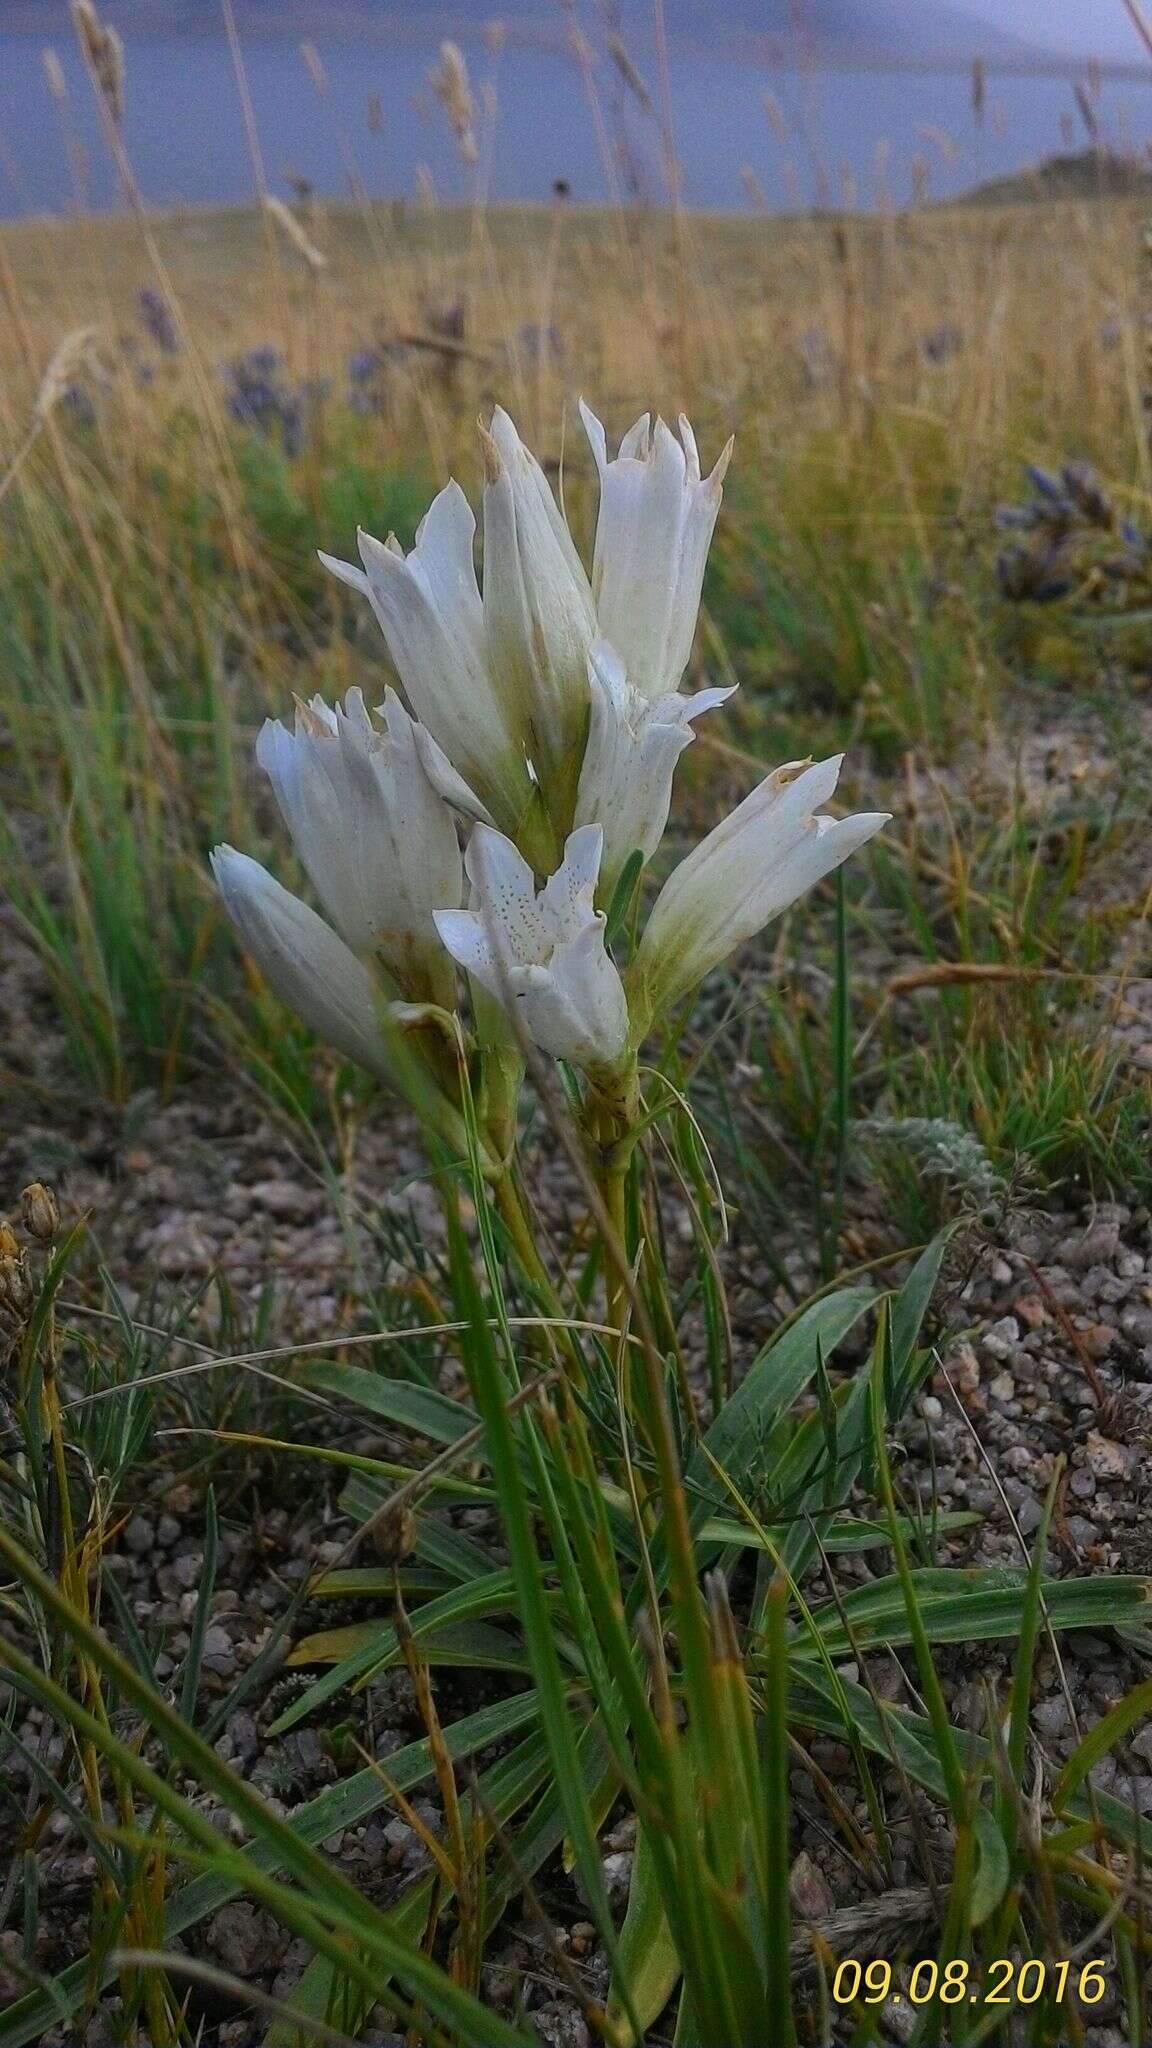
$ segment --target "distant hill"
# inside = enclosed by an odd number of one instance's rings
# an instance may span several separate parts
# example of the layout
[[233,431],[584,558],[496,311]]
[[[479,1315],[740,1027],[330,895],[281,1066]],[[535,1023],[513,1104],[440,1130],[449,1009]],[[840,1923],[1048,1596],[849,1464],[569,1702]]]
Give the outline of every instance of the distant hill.
[[1136,159],[1102,150],[1088,150],[1075,154],[1051,156],[1018,173],[979,184],[964,193],[952,204],[1005,205],[1043,201],[1091,199],[1101,197],[1152,197],[1152,168]]
[[[904,61],[1025,59],[1036,52],[1028,42],[975,17],[949,0],[664,0],[668,33],[677,40],[707,40],[712,45],[764,38],[789,51],[830,61],[863,59]],[[516,37],[561,42],[566,23],[556,0],[235,0],[241,31],[318,38],[362,34],[411,40],[457,34],[471,40],[497,19]],[[126,36],[151,31],[222,34],[219,0],[101,0],[101,10]],[[64,0],[0,0],[0,28],[60,37],[70,34]],[[626,40],[648,41],[654,20],[651,0],[619,0],[620,27]],[[589,34],[595,32],[597,10],[587,4],[577,13]]]
[[[1028,55],[1034,50],[1025,40],[980,20],[949,0],[665,0],[665,19],[670,35],[686,38],[707,37],[710,42],[764,37],[826,56],[870,54],[917,58]],[[556,25],[557,8],[536,0],[511,0],[511,5],[493,7],[492,0],[411,0],[402,10],[408,22],[451,23],[460,28],[483,27],[495,16],[511,24]],[[652,0],[619,0],[620,23],[624,37],[650,35],[653,16]],[[399,11],[392,0],[356,0],[364,19],[382,19]],[[275,6],[278,0],[248,0],[249,6]],[[596,10],[585,7],[588,27]]]

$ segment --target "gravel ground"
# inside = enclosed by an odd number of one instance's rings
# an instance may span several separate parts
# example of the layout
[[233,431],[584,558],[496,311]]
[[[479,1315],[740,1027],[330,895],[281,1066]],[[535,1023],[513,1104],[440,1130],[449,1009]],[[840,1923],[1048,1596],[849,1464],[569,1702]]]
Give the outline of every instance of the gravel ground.
[[[1015,1562],[1037,1527],[1057,1454],[1068,1460],[1051,1534],[1049,1568],[1058,1575],[1152,1567],[1146,1451],[1152,1426],[1152,1216],[1115,1203],[1086,1212],[1025,1210],[1009,1218],[992,1244],[975,1235],[957,1255],[945,1291],[939,1370],[901,1431],[901,1484],[946,1509],[977,1510],[981,1522],[943,1545],[941,1561]],[[119,1138],[112,1119],[94,1118],[56,1178],[66,1215],[88,1211],[113,1271],[157,1276],[162,1295],[185,1295],[218,1268],[251,1307],[272,1273],[278,1286],[269,1342],[365,1328],[366,1303],[347,1283],[350,1254],[371,1258],[378,1218],[368,1191],[395,1185],[418,1165],[415,1137],[390,1115],[365,1132],[338,1216],[330,1194],[276,1128],[218,1086],[135,1111]],[[347,1532],[334,1496],[288,1458],[223,1471],[220,1570],[205,1647],[203,1703],[221,1697],[258,1654],[306,1574],[337,1557]],[[203,1566],[203,1488],[182,1475],[181,1441],[169,1440],[170,1465],[143,1481],[108,1561],[140,1627],[159,1642],[156,1678],[171,1679],[186,1648]],[[274,1740],[266,1730],[306,1680],[275,1662],[267,1683],[226,1722],[218,1751],[287,1812],[342,1774],[325,1726],[306,1725]],[[1105,1713],[1145,1672],[1136,1653],[1104,1633],[1063,1638],[1062,1671],[1049,1647],[1036,1658],[1034,1724],[1038,1754],[1054,1774],[1084,1727]],[[545,2039],[574,2048],[589,2038],[564,1977],[535,1924],[512,1921],[485,1969],[485,1997],[510,2009],[523,1998]],[[809,1776],[796,1770],[794,1902],[801,1923],[860,1907],[883,1929],[885,1909],[831,1837]],[[289,1992],[303,1952],[261,1910],[237,1901],[209,1920],[192,1949],[279,1998]],[[44,1841],[39,1966],[50,1970],[68,1960],[93,1871],[63,1824],[53,1823]],[[391,1900],[428,1860],[410,1825],[383,1813],[324,1846],[371,1896]],[[543,1872],[540,1892],[564,1953],[588,1991],[603,1993],[604,1968],[579,1893],[555,1866]],[[1009,1649],[983,1645],[941,1653],[945,1692],[957,1724],[982,1726],[987,1683],[1003,1688]],[[730,1252],[738,1352],[746,1363],[774,1313],[775,1286],[737,1230]],[[407,1675],[393,1673],[366,1695],[364,1741],[381,1758],[424,1733]],[[1152,1729],[1143,1726],[1096,1767],[1095,1782],[1152,1814]],[[633,1825],[624,1817],[604,1835],[605,1877],[622,1910],[631,1865]],[[38,1166],[45,1133],[29,1125],[7,1141],[1,1162],[7,1187]],[[914,1828],[895,1829],[894,1885],[926,1900]],[[470,1677],[438,1674],[437,1693],[446,1720],[493,1697]],[[256,2039],[251,2018],[231,2016],[205,1997],[206,2040],[228,2048]],[[387,1199],[426,1237],[438,1226],[418,1183]],[[901,1665],[883,1652],[869,1658],[869,1677],[883,1697],[908,1697]],[[851,1760],[842,1745],[817,1737],[811,1755],[832,1780],[850,1786]],[[837,1559],[840,1584],[861,1583],[885,1566],[881,1556]],[[319,1603],[304,1612],[300,1628],[364,1614]],[[1122,2041],[1107,2005],[1089,2033],[1094,2048]],[[93,2048],[114,2037],[111,2012],[98,2013],[82,2036]],[[195,1321],[204,1340],[218,1341],[218,1311],[206,1299]],[[864,1211],[852,1224],[866,1247],[874,1241],[876,1223]],[[421,1798],[416,1809],[433,1828],[440,1822],[435,1798]],[[127,1293],[130,1304],[155,1300],[151,1281]],[[23,1715],[24,1740],[39,1741],[38,1714]],[[44,2039],[63,2045],[82,2037],[57,2028]]]

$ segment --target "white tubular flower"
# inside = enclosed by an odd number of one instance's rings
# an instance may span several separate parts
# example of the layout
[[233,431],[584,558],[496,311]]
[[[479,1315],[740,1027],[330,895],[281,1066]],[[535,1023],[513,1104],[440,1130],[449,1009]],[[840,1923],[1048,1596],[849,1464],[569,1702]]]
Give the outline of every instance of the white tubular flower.
[[548,800],[551,777],[568,786],[569,804],[585,730],[588,702],[587,657],[597,629],[589,581],[542,470],[523,444],[508,414],[498,407],[483,441],[485,464],[483,610],[489,669],[516,702],[519,725]]
[[680,443],[660,418],[651,430],[647,413],[625,434],[616,458],[609,460],[604,427],[581,401],[581,415],[599,471],[600,493],[592,582],[600,633],[619,651],[633,688],[651,700],[677,690],[691,653],[706,561],[733,444],[729,441],[710,475],[702,480],[697,445],[686,417],[680,416]]
[[275,992],[323,1039],[338,1051],[381,1078],[390,1078],[391,1070],[386,1043],[378,1021],[376,988],[369,970],[315,911],[286,889],[258,862],[223,844],[210,855],[214,875],[230,917],[249,953]]
[[630,1025],[623,986],[604,945],[605,917],[593,909],[603,838],[599,825],[583,827],[569,835],[562,864],[538,895],[532,871],[508,838],[480,824],[472,834],[464,864],[473,887],[474,910],[439,912],[435,920],[447,952],[489,993],[520,1018],[527,1033],[546,1052],[588,1068],[611,1067],[624,1051]]
[[487,661],[484,616],[473,557],[475,518],[460,487],[452,481],[437,495],[417,531],[416,544],[407,557],[393,534],[384,545],[362,531],[358,536],[363,570],[322,553],[320,558],[340,579],[369,597],[410,706],[483,805],[490,803],[513,825],[531,796],[523,740],[508,693],[495,682]]
[[462,899],[462,864],[452,815],[429,781],[420,756],[414,723],[394,692],[386,693],[386,736],[372,724],[359,690],[351,690],[343,708],[330,709],[319,697],[297,707],[294,733],[268,719],[258,739],[257,758],[269,776],[296,849],[332,923],[357,955],[378,954],[406,998],[452,1005],[454,978],[434,926],[432,910]]
[[658,897],[637,953],[633,971],[654,1011],[664,1007],[690,991],[742,942],[754,935],[873,836],[888,820],[890,814],[859,814],[839,820],[813,814],[817,805],[828,800],[835,790],[843,757],[837,756],[813,765],[791,763],[768,776],[674,871]]
[[671,692],[652,701],[633,688],[617,652],[605,641],[596,642],[589,656],[588,671],[591,700],[591,719],[578,790],[575,817],[576,826],[602,821],[605,839],[600,881],[602,896],[609,899],[626,860],[639,848],[647,862],[659,844],[667,820],[676,761],[693,739],[692,720],[727,699],[735,686],[709,689],[688,698]]

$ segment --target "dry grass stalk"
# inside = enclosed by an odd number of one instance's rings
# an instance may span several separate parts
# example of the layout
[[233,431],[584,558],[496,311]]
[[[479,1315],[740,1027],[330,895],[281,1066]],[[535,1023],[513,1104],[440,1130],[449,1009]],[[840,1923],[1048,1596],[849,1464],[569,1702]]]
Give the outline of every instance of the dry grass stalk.
[[652,102],[646,86],[633,61],[621,37],[617,33],[608,37],[607,48],[619,74],[646,114],[652,112]]
[[123,124],[125,69],[123,44],[117,29],[102,22],[93,0],[72,0],[71,12],[79,43],[91,76],[113,123],[119,129]]
[[286,204],[275,195],[267,194],[264,200],[265,211],[282,229],[291,243],[317,276],[327,269],[328,259],[311,240],[299,221]]
[[475,136],[475,110],[466,63],[459,46],[450,40],[440,43],[440,66],[429,73],[429,81],[445,109],[463,160],[469,164],[475,164],[479,155]]
[[65,75],[58,55],[54,48],[47,46],[42,53],[42,63],[49,90],[58,103],[64,104],[68,98],[68,90]]
[[33,419],[37,426],[43,422],[65,395],[77,376],[93,364],[101,331],[93,326],[74,330],[63,338],[49,362],[41,381],[34,406]]
[[329,89],[328,77],[316,46],[311,41],[305,40],[300,45],[301,55],[317,93],[322,96],[327,96]]

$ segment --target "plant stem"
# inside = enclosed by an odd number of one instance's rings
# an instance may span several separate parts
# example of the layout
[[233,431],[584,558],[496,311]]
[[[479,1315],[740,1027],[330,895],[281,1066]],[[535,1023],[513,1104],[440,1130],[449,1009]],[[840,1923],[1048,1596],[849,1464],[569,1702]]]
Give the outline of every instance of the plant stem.
[[629,1307],[630,1275],[627,1252],[627,1183],[630,1149],[620,1142],[618,1132],[608,1143],[605,1162],[598,1175],[600,1190],[611,1228],[611,1235],[605,1239],[604,1252],[607,1322],[615,1330],[623,1332]]
[[495,1183],[494,1192],[496,1207],[530,1282],[541,1294],[552,1312],[561,1313],[549,1273],[540,1253],[526,1210],[518,1182],[513,1170],[509,1169],[500,1175]]

